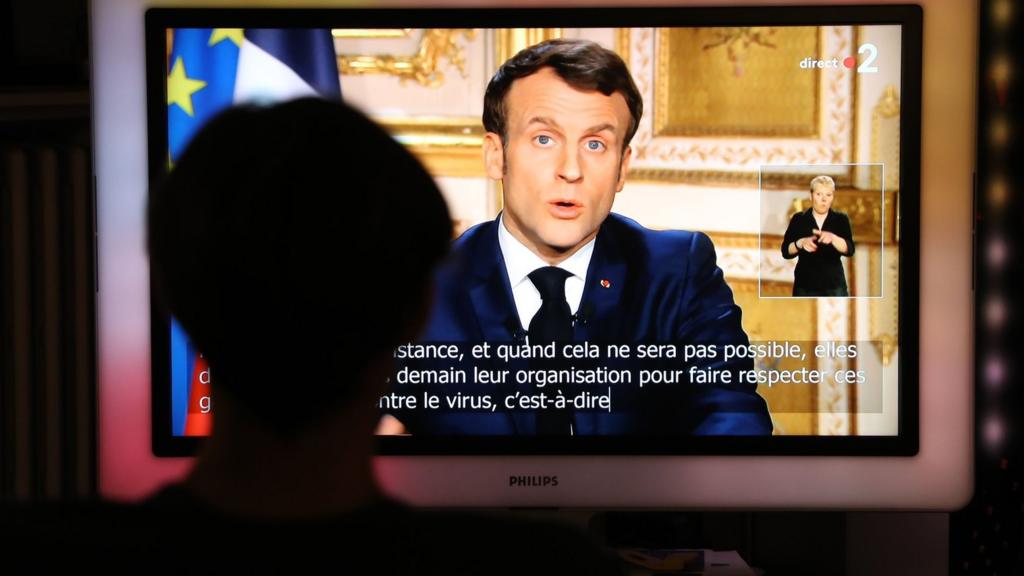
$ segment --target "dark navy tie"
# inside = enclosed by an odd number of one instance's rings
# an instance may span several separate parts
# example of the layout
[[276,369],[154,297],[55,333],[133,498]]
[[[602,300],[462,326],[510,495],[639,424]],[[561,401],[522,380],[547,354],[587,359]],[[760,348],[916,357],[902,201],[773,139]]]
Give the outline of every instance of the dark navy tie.
[[572,320],[570,308],[565,296],[565,281],[572,274],[567,271],[557,267],[550,266],[535,270],[528,275],[530,279],[539,291],[542,301],[541,307],[531,320],[528,330],[531,344],[547,344],[553,341],[563,342],[572,341]]
[[[530,345],[544,345],[553,342],[570,342],[573,338],[572,317],[570,308],[565,296],[565,281],[572,274],[561,268],[550,266],[535,270],[528,275],[530,279],[539,291],[542,301],[541,307],[531,320],[528,331]],[[569,435],[571,431],[569,411],[550,409],[537,411],[537,435]],[[558,369],[562,363],[557,359],[531,362],[531,369]]]

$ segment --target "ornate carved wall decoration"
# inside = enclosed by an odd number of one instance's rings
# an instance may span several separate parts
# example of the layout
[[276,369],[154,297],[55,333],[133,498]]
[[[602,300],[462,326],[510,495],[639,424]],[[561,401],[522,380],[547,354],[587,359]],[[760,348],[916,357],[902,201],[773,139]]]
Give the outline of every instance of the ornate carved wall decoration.
[[[445,76],[442,68],[445,61],[456,67],[464,77],[466,73],[465,66],[466,61],[465,50],[459,41],[461,37],[472,41],[479,31],[472,29],[424,29],[416,53],[410,55],[352,55],[344,54],[337,57],[339,70],[342,75],[387,74],[398,77],[403,81],[411,80],[428,87],[439,87],[445,82]],[[384,36],[369,36],[372,37],[396,37],[397,31],[387,30]]]
[[[883,208],[881,193],[877,190],[862,190],[849,189],[837,191],[833,206],[835,210],[845,212],[850,218],[855,242],[878,244],[884,240],[885,244],[896,243],[896,192],[886,190]],[[794,208],[803,211],[811,207],[810,198],[800,200]],[[871,174],[882,173],[873,170]]]
[[[819,321],[816,301],[809,299],[792,299],[764,300],[759,298],[757,278],[750,280],[729,280],[736,302],[743,311],[743,326],[751,341],[760,342],[772,340],[798,342],[816,341]],[[773,387],[759,386],[758,391],[768,404],[777,435],[815,435],[819,428],[819,388],[812,385],[778,385]],[[815,361],[802,362],[796,359],[779,359],[759,362],[758,368],[791,370],[801,367],[815,368]],[[775,296],[785,296],[791,293],[792,285],[784,283],[762,283],[760,288],[762,297],[766,290]]]
[[[854,403],[849,388],[844,385],[837,384],[833,378],[828,378],[819,388],[819,434],[824,435],[848,435],[852,432],[850,413]],[[819,298],[814,300],[818,308],[818,329],[817,340],[821,342],[830,341],[848,341],[850,333],[850,312],[851,300],[844,298]],[[819,358],[817,368],[831,373],[849,368],[847,360],[840,358]]]
[[760,138],[813,137],[818,133],[820,71],[815,69],[803,70],[796,66],[802,58],[819,53],[820,35],[817,27],[783,27],[779,28],[680,28],[659,31],[658,62],[653,113],[655,136],[734,137]]
[[[443,70],[450,65],[458,70],[464,80],[467,76],[467,65],[489,68],[482,73],[489,79],[494,63],[501,63],[523,48],[544,40],[561,36],[561,29],[519,29],[484,31],[473,29],[431,29],[331,30],[335,38],[354,39],[420,39],[413,54],[343,54],[337,57],[342,75],[392,75],[404,83],[411,82],[413,87],[438,88],[454,80],[446,77]],[[484,132],[479,115],[440,116],[436,114],[391,116],[369,109],[370,115],[416,155],[435,176],[485,178],[482,156],[482,140]],[[476,43],[476,52],[467,53],[467,46],[482,33],[494,42]],[[483,45],[493,46],[494,54],[484,54],[479,51]],[[482,101],[483,85],[474,87],[479,93]]]
[[508,28],[495,30],[495,46],[496,50],[495,59],[496,67],[502,64],[521,50],[525,48],[549,39],[559,38],[563,35],[561,28]]
[[[898,280],[899,259],[898,250],[887,247],[884,253],[879,250],[871,250],[869,263],[872,281],[877,284],[879,280],[884,283],[884,299],[870,301],[868,325],[870,338],[875,341],[884,366],[890,365],[898,350],[899,285]],[[882,285],[876,289],[883,290]],[[871,289],[876,290],[874,284]]]
[[412,35],[414,29],[331,29],[332,37],[336,38],[351,39],[375,39],[406,38]]
[[773,27],[726,27],[709,29],[713,37],[710,41],[701,46],[702,50],[710,50],[724,46],[728,61],[733,65],[733,72],[736,77],[743,76],[748,53],[753,49],[761,47],[773,50],[779,48],[775,36],[781,30]]
[[[872,111],[872,120],[870,153],[872,162],[884,163],[885,169],[884,182],[886,191],[896,191],[899,187],[900,163],[900,102],[896,87],[891,85],[886,87],[882,95]],[[882,183],[881,174],[871,173],[871,188],[880,189]]]
[[[756,183],[758,167],[763,164],[840,164],[851,162],[854,112],[853,72],[826,74],[799,68],[800,58],[791,61],[776,57],[771,59],[793,68],[787,77],[813,83],[817,88],[811,91],[804,89],[800,98],[811,103],[809,107],[814,113],[813,122],[803,119],[787,119],[789,129],[772,130],[764,125],[736,126],[721,119],[718,125],[707,127],[702,136],[695,127],[698,118],[688,120],[676,131],[672,116],[659,115],[657,111],[673,109],[672,97],[677,105],[681,96],[673,96],[671,75],[674,46],[688,42],[677,29],[633,28],[617,34],[617,48],[626,58],[645,103],[645,110],[653,110],[655,114],[645,114],[633,142],[634,152],[630,178],[658,181]],[[806,56],[817,54],[821,59],[844,58],[851,53],[854,32],[852,26],[820,27],[812,39],[817,43]],[[752,77],[757,53],[749,46],[744,56],[744,73],[739,82]],[[724,81],[736,81],[733,65],[725,56],[717,56],[726,62]],[[698,48],[702,58],[713,58],[714,49],[703,51],[704,42]],[[730,132],[748,135],[731,137]],[[770,48],[757,46],[766,51]]]
[[[717,263],[730,283],[734,280],[752,280],[757,292],[756,282],[760,274],[762,281],[762,296],[789,296],[792,291],[792,283],[795,260],[786,260],[782,258],[780,250],[759,250],[759,246],[781,246],[782,237],[777,235],[764,235],[760,237],[756,234],[742,233],[710,232],[709,235],[716,249]],[[765,293],[765,286],[770,284],[774,287],[768,289],[769,293]]]
[[433,174],[441,176],[466,177],[479,177],[484,175],[483,166],[482,144],[484,131],[479,118],[465,117],[421,117],[397,119],[382,117],[374,119],[412,151],[428,169]]

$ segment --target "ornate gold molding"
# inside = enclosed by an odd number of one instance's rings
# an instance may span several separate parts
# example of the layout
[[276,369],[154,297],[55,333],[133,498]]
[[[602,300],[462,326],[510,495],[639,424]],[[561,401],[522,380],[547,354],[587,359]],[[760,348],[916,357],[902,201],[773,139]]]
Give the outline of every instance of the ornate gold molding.
[[[788,299],[764,300],[764,296],[790,296],[793,284],[787,282],[763,281],[759,291],[757,278],[734,279],[730,277],[727,282],[733,291],[736,304],[743,310],[742,319],[744,329],[752,341],[783,340],[798,342],[812,342],[818,340],[817,333],[819,323],[817,303],[811,299]],[[816,386],[760,386],[758,392],[768,404],[774,422],[777,426],[776,434],[815,434],[818,428],[820,389]],[[818,361],[809,357],[806,362],[783,360],[787,369],[800,366],[815,367]]]
[[[717,185],[733,187],[738,186],[756,187],[760,184],[763,189],[791,190],[795,188],[805,189],[810,179],[806,174],[772,172],[774,173],[741,172],[718,170],[695,170],[664,168],[651,168],[642,167],[629,169],[628,182],[672,183],[677,184],[706,185],[713,186]],[[853,172],[852,168],[843,173],[831,174],[838,188],[853,187]]]
[[170,60],[170,56],[173,50],[174,33],[174,29],[168,28],[165,33],[165,42],[166,46],[165,61],[165,66],[168,71],[171,67]]
[[739,232],[702,230],[702,232],[708,235],[716,249],[724,248],[733,249],[758,249],[762,244],[771,245],[780,245],[783,237],[775,234],[763,234]]
[[484,131],[480,119],[474,117],[438,118],[426,117],[394,119],[383,117],[374,119],[419,158],[434,176],[473,177],[485,177],[482,155],[482,143]]
[[[376,121],[383,125],[395,138],[407,146],[434,176],[486,178],[482,155],[483,127],[479,117],[439,118],[424,117],[395,119],[377,116]],[[396,73],[401,77],[414,79],[427,86],[437,86],[444,79],[436,69],[442,56],[446,57],[465,74],[463,49],[455,42],[459,33],[470,40],[475,37],[477,30],[425,30],[418,52],[414,57],[379,57],[393,59],[401,69],[380,69],[382,62],[357,60],[352,62],[366,63],[367,69],[358,73]],[[501,29],[495,31],[495,58],[498,63],[502,63],[521,49],[547,39],[561,37],[561,29]]]
[[793,286],[791,282],[785,282],[773,280],[761,280],[759,288],[757,279],[746,279],[728,278],[727,283],[735,292],[752,293],[759,294],[763,297],[788,297],[792,295]]
[[889,84],[886,88],[881,98],[874,108],[874,112],[881,118],[892,118],[900,115],[900,101],[898,96],[896,87]]
[[409,145],[446,147],[459,146],[481,148],[484,131],[480,117],[421,117],[399,118],[378,117],[376,121],[402,142]]
[[428,170],[433,176],[460,177],[468,178],[477,177],[486,177],[482,167],[483,159],[482,150],[453,149],[440,149],[425,147],[410,147],[410,150]]
[[331,31],[333,38],[350,39],[389,39],[409,37],[413,29],[332,29]]
[[[881,243],[884,237],[885,244],[894,244],[896,240],[895,228],[896,200],[896,192],[886,191],[884,203],[884,221],[883,217],[883,206],[880,192],[876,190],[838,190],[833,208],[846,213],[850,219],[855,241],[859,243]],[[803,198],[794,203],[794,208],[799,207],[800,212],[810,207],[810,198]]]
[[339,72],[343,75],[384,74],[394,75],[403,81],[413,80],[426,87],[435,88],[443,85],[445,77],[441,68],[444,60],[455,66],[465,78],[465,50],[458,42],[458,36],[462,36],[467,40],[475,39],[478,31],[474,29],[424,29],[416,54],[410,56],[396,55],[339,55],[337,59]]
[[[685,137],[655,136],[653,115],[645,115],[633,141],[633,168],[630,177],[635,179],[678,183],[720,183],[756,185],[758,166],[765,164],[839,164],[849,162],[852,158],[854,105],[853,82],[848,75],[839,74],[824,80],[820,103],[819,134],[817,138],[757,140],[739,138]],[[623,29],[617,33],[617,48],[627,57],[631,72],[644,98],[646,110],[655,109],[655,95],[658,72],[658,47],[654,28]],[[823,28],[823,52],[826,58],[848,56],[855,31],[854,27],[831,26]]]
[[876,349],[878,349],[882,359],[883,365],[887,366],[891,364],[894,355],[898,348],[898,339],[894,335],[886,333],[878,335],[875,343]]
[[[897,190],[899,186],[900,162],[900,100],[895,86],[889,85],[885,89],[878,102],[872,110],[870,154],[872,162],[884,163],[885,168],[885,190]],[[878,189],[882,187],[881,175],[873,171],[870,182],[872,188]]]
[[[851,162],[857,162],[859,154],[860,123],[860,106],[861,98],[860,94],[861,84],[860,74],[853,74],[851,90],[851,128],[849,136],[849,146]],[[862,31],[863,26],[853,26],[851,47],[858,47],[861,45]],[[850,174],[852,177],[852,170]]]
[[549,39],[560,38],[562,34],[562,28],[508,28],[495,30],[496,60],[496,67],[501,65],[521,50],[525,48]]
[[616,28],[615,32],[614,51],[621,57],[628,67],[630,62],[630,30],[627,28]]
[[774,31],[773,27],[723,27],[714,29],[718,36],[713,42],[703,46],[703,51],[725,46],[728,60],[734,64],[735,73],[741,76],[747,53],[751,46],[768,48],[773,49],[777,47],[769,38]]
[[[868,324],[869,336],[875,344],[884,366],[890,365],[898,348],[899,285],[898,278],[898,250],[888,248],[884,254],[878,249],[872,249],[869,255],[869,266],[871,277],[871,290],[873,294],[883,294],[883,299],[872,300],[869,305]],[[883,256],[887,259],[883,270],[881,263]],[[884,283],[884,294],[882,290],[882,283]]]
[[759,249],[761,245],[781,245],[782,236],[774,235],[761,235],[750,233],[728,232],[705,231],[712,241],[716,249],[724,248],[735,249]]
[[[675,28],[657,29],[658,40],[657,45],[655,84],[653,114],[653,136],[728,137],[771,139],[788,138],[819,138],[822,131],[820,97],[821,74],[817,69],[806,72],[813,75],[813,85],[808,102],[797,94],[797,100],[789,109],[802,110],[810,108],[814,117],[808,124],[783,126],[734,125],[728,126],[675,125],[670,119],[673,110],[683,105],[679,97],[682,92],[671,84],[682,76],[674,63],[678,55],[673,52],[673,41],[679,38]],[[716,34],[708,44],[700,46],[701,52],[716,51],[725,46],[723,56],[732,63],[736,76],[741,76],[748,51],[755,47],[772,50],[779,48],[768,39],[776,30],[769,27],[726,27],[728,28],[690,29],[683,33],[698,34],[704,29]],[[768,85],[778,90],[765,96],[772,100],[794,97],[792,82],[772,82]],[[824,28],[817,28],[815,35],[814,47],[806,46],[800,52],[819,54],[824,43]],[[711,78],[704,78],[706,85],[713,86],[729,82],[731,78],[720,78],[720,72]],[[756,118],[758,122],[765,120],[762,114]],[[755,77],[752,82],[764,82],[764,77],[759,80]]]
[[[810,193],[809,184],[816,174],[801,173],[792,171],[770,171],[762,170],[760,174],[760,184],[762,189],[769,190],[782,190],[791,191],[795,189]],[[854,188],[853,170],[850,170],[842,174],[829,174],[833,179],[837,190],[849,189]]]
[[643,167],[635,168],[631,167],[628,173],[628,182],[644,182],[701,185],[726,185],[730,186],[743,185],[756,188],[758,181],[758,174],[754,172],[738,172],[719,170],[693,170],[666,168],[649,168]]
[[[849,435],[851,431],[850,423],[852,419],[851,388],[841,384],[832,379],[828,379],[820,385],[819,408],[819,429],[822,435]],[[849,325],[855,306],[850,305],[852,301],[841,298],[816,298],[819,316],[817,340],[840,340],[849,336]],[[849,368],[848,358],[818,358],[818,369],[831,371]]]

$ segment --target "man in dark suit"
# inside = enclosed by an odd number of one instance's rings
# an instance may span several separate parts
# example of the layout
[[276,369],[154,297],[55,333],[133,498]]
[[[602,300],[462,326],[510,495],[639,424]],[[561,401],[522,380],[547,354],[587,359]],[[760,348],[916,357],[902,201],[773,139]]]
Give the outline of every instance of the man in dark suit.
[[[523,50],[500,68],[487,87],[483,112],[485,168],[489,177],[502,182],[504,209],[497,219],[471,228],[454,244],[452,257],[437,277],[435,306],[422,341],[544,344],[549,342],[666,343],[718,346],[748,343],[740,321],[741,313],[716,263],[713,245],[705,234],[680,231],[654,232],[610,211],[616,193],[623,189],[631,155],[630,143],[642,114],[642,99],[623,60],[612,51],[585,40],[551,40]],[[740,382],[737,373],[753,367],[750,360],[723,361],[718,358],[692,359],[681,366],[732,372],[731,384],[695,384],[689,379],[640,391],[636,383],[616,387],[614,410],[511,410],[500,398],[531,391],[535,384],[509,383],[493,387],[499,397],[495,411],[424,410],[393,413],[410,433],[434,435],[511,434],[517,435],[770,434],[772,426],[766,406],[752,384]],[[531,369],[568,369],[574,366],[549,359],[527,361]],[[485,385],[471,382],[464,387],[439,389],[438,393],[471,390]],[[570,385],[550,393],[571,394],[581,388]]]

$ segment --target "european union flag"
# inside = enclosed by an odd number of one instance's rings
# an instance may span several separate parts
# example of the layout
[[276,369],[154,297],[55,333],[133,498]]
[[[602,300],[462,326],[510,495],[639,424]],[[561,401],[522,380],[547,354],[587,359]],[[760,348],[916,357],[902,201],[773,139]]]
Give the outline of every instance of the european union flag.
[[[237,103],[255,102],[272,103],[304,96],[318,95],[325,98],[341,99],[339,76],[331,32],[324,29],[175,29],[168,61],[167,92],[168,150],[171,163],[178,158],[201,127],[223,110]],[[197,407],[198,395],[192,392],[205,389],[207,382],[198,381],[196,365],[203,361],[177,322],[171,319],[171,392],[172,428],[175,435],[206,435],[211,421]]]
[[341,98],[336,58],[330,31],[322,29],[208,29],[175,29],[173,36],[167,79],[169,151],[172,160],[178,157],[195,133],[210,119],[224,109],[236,103],[257,101],[270,103],[303,96],[318,95],[327,98]]

